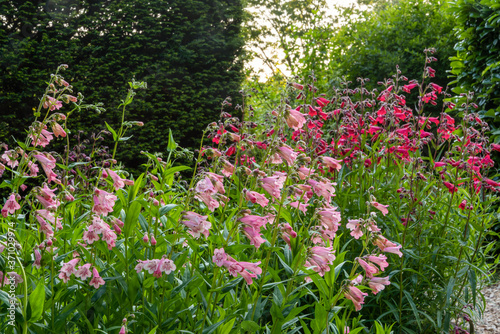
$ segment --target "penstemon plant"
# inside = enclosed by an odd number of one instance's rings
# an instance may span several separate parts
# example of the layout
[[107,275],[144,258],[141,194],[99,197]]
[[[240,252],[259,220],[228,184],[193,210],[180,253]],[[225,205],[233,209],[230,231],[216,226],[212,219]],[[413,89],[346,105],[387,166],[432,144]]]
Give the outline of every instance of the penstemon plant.
[[[484,241],[497,215],[493,207],[500,184],[487,177],[492,164],[491,151],[500,149],[486,139],[487,124],[478,118],[468,95],[463,106],[455,107],[442,87],[426,81],[433,76],[431,50],[426,50],[427,60],[421,82],[407,80],[401,73],[383,83],[382,93],[368,92],[362,86],[353,90],[346,81],[331,97],[318,93],[312,76],[309,83],[289,82],[284,88],[282,102],[269,112],[254,115],[250,95],[242,91],[244,104],[233,109],[242,117],[232,117],[230,100],[224,101],[220,120],[209,125],[203,136],[211,144],[202,143],[189,180],[181,176],[192,168],[175,164],[177,158],[193,154],[179,147],[170,134],[166,149],[167,156],[144,152],[148,160],[143,174],[133,178],[114,159],[120,141],[126,140],[125,129],[142,123],[126,121],[126,107],[132,104],[135,89],[146,88],[146,83],[132,82],[122,110],[122,121],[117,132],[106,123],[115,143],[111,154],[76,154],[69,149],[68,120],[73,111],[102,106],[82,104],[82,96],[75,97],[57,69],[43,97],[25,142],[1,155],[2,187],[10,190],[2,210],[1,259],[1,331],[7,333],[246,333],[441,333],[464,331],[481,310],[481,278],[487,276],[490,268],[485,259],[492,247]],[[67,139],[65,156],[45,151],[56,135]],[[445,99],[443,112],[437,117],[425,116],[426,104],[436,104],[442,95]],[[419,102],[414,111],[406,105],[406,95],[418,90]],[[461,125],[444,110],[462,110]],[[40,111],[47,115],[39,122]]]

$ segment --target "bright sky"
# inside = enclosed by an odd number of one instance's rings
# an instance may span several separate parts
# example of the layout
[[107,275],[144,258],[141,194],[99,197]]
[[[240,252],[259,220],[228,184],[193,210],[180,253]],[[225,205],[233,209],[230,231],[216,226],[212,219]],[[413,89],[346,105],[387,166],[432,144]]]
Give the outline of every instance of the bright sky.
[[[264,64],[264,62],[260,59],[255,58],[253,61],[248,64],[248,66],[256,70],[257,71],[262,69],[263,71],[260,76],[260,80],[264,80],[272,74],[272,72],[268,66]],[[326,0],[327,3],[329,7],[333,9],[333,6],[337,5],[344,6],[348,6],[354,3],[356,3],[356,0]],[[277,67],[284,73],[287,75],[289,75],[288,71],[286,70],[286,66],[281,65],[283,66],[278,65]]]

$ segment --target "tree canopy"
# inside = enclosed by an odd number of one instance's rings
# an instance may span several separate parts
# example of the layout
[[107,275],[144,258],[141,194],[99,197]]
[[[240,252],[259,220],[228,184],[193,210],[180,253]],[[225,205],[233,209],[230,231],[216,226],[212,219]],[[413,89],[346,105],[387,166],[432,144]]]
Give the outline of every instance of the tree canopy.
[[88,113],[76,115],[72,127],[92,131],[105,128],[104,123],[119,124],[122,112],[117,107],[126,94],[127,82],[134,78],[148,83],[149,89],[139,92],[125,117],[130,120],[143,121],[145,125],[132,131],[134,145],[125,145],[119,158],[130,162],[136,158],[141,150],[163,152],[169,127],[178,142],[185,146],[194,147],[201,136],[201,132],[208,123],[216,118],[220,111],[222,101],[228,96],[237,96],[242,78],[242,54],[244,42],[240,31],[244,13],[241,0],[187,0],[113,1],[107,0],[59,1],[27,1],[1,0],[0,5],[0,107],[1,121],[0,141],[10,141],[22,133],[26,120],[30,118],[43,90],[45,78],[61,63],[69,64],[70,69],[66,75],[76,91],[81,92],[89,102],[103,102],[107,111],[100,115]]

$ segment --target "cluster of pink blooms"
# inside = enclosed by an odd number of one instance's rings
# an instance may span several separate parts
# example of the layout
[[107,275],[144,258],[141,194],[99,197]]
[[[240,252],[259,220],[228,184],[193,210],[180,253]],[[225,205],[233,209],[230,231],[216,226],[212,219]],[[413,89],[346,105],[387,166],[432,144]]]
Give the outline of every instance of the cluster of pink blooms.
[[246,262],[239,262],[234,259],[230,256],[226,254],[223,248],[214,250],[213,261],[216,265],[220,267],[224,266],[229,272],[229,273],[235,277],[238,275],[242,276],[248,284],[252,284],[253,282],[252,278],[254,278],[258,275],[262,274],[262,269],[258,266],[261,262],[259,261],[254,263]]
[[209,230],[212,224],[207,220],[208,216],[203,216],[194,212],[189,211],[184,214],[183,218],[185,218],[181,222],[189,228],[188,233],[190,233],[194,238],[198,239],[202,233],[205,237],[209,237]]
[[[87,263],[76,268],[77,265],[80,260],[78,257],[63,264],[58,276],[64,283],[68,282],[73,274],[78,278],[84,280],[88,278],[93,277],[88,284],[92,286],[97,289],[101,286],[105,284],[104,280],[100,276],[98,270],[89,263]],[[90,269],[92,266],[92,272]]]
[[107,216],[109,212],[113,212],[113,207],[118,197],[101,189],[95,188],[94,193],[93,199],[94,203],[92,210],[95,214],[100,215]]
[[[222,204],[228,199],[223,195],[225,191],[222,183],[223,177],[209,172],[208,176],[206,176],[198,182],[195,188],[196,198],[200,201],[204,203],[207,207],[212,212]],[[211,183],[213,179],[214,183]],[[220,203],[219,200],[223,200]]]
[[173,261],[169,259],[165,255],[160,259],[144,260],[138,260],[138,263],[135,268],[136,272],[139,273],[143,270],[147,270],[149,274],[153,274],[153,276],[158,278],[162,276],[162,272],[168,275],[176,269],[176,267]]
[[114,247],[117,239],[117,234],[121,234],[121,228],[123,227],[124,223],[120,220],[116,218],[111,218],[114,224],[112,229],[104,220],[97,216],[93,216],[92,223],[83,234],[83,240],[89,245],[96,241],[100,240],[100,238],[107,243],[108,249],[110,250]]
[[322,276],[325,274],[323,273],[330,271],[330,267],[335,259],[334,252],[332,246],[329,247],[316,246],[309,248],[309,256],[305,262],[305,267],[309,267]]

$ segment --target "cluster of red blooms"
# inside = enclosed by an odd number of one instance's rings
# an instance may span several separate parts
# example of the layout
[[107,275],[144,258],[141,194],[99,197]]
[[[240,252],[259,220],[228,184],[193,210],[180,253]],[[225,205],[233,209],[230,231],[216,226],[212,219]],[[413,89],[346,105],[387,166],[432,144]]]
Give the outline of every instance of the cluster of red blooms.
[[[488,145],[484,133],[488,126],[473,113],[466,114],[465,123],[470,126],[458,137],[456,130],[460,127],[445,109],[452,110],[457,106],[451,102],[445,102],[443,110],[438,117],[423,116],[423,109],[427,104],[436,105],[439,97],[447,95],[443,87],[433,83],[427,85],[413,81],[403,84],[407,79],[400,74],[398,69],[398,75],[384,83],[385,89],[378,95],[369,94],[364,88],[353,90],[347,88],[329,100],[321,94],[314,98],[315,86],[290,83],[291,87],[299,91],[296,100],[301,103],[295,107],[287,105],[284,112],[272,111],[269,116],[271,121],[266,123],[259,133],[252,131],[257,126],[252,122],[240,122],[226,113],[222,114],[223,122],[211,124],[212,133],[208,136],[216,146],[203,148],[203,152],[212,162],[210,169],[213,174],[219,168],[222,174],[229,178],[239,169],[250,178],[255,178],[263,192],[245,190],[246,200],[260,205],[267,214],[260,216],[249,210],[239,219],[240,229],[256,248],[266,242],[261,230],[269,224],[278,227],[283,231],[282,239],[289,245],[291,238],[297,237],[294,224],[285,226],[275,217],[276,211],[267,203],[279,201],[305,215],[309,214],[318,224],[312,224],[310,231],[311,243],[304,265],[321,275],[328,271],[335,258],[330,245],[342,223],[341,214],[331,202],[335,195],[335,186],[330,177],[345,164],[351,167],[360,162],[367,168],[385,159],[388,163],[412,163],[414,158],[412,153],[422,149],[433,140],[437,145],[460,143],[456,148],[461,158],[457,160],[447,156],[430,167],[441,175],[443,187],[454,193],[462,183],[446,170],[446,166],[468,169],[474,176],[476,190],[482,185],[497,191],[500,184],[482,176],[482,172],[492,165],[490,150],[500,150],[500,145]],[[366,257],[367,261],[358,258],[358,264],[365,270],[364,281],[376,294],[390,283],[387,277],[376,277],[386,266],[384,253],[392,253],[402,257],[401,246],[384,238],[374,219],[350,219],[344,226],[351,230],[351,236],[357,239],[366,235],[378,249]],[[362,280],[353,278],[346,286],[345,297],[352,300],[357,310],[361,308],[365,294],[356,287]],[[196,193],[196,198],[201,198],[200,189],[211,187],[204,185],[209,180],[216,186],[216,180],[223,183],[221,176],[202,174]],[[418,88],[418,111],[407,106],[405,93],[409,94]],[[203,201],[212,212],[218,204],[210,203],[220,195],[213,190],[203,194],[210,199]],[[369,204],[384,215],[388,214],[388,205],[383,205],[372,199]],[[360,92],[366,92],[365,100],[353,102],[353,96]],[[427,64],[425,71],[427,79],[434,77],[435,71]],[[464,198],[458,207],[463,210],[472,208]],[[366,146],[376,142],[376,150],[367,150]],[[246,160],[237,160],[238,153],[244,152]],[[428,58],[428,63],[436,60],[433,56]],[[419,172],[417,176],[426,179],[425,175]],[[313,205],[308,201],[313,198],[317,199]],[[473,103],[462,106],[467,110]],[[482,130],[474,129],[478,124]]]

